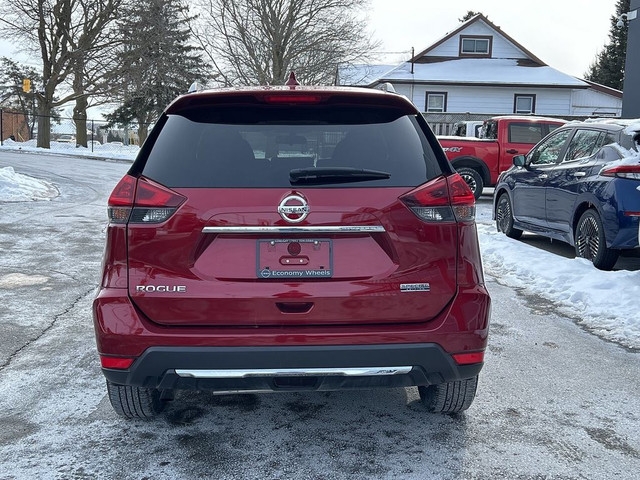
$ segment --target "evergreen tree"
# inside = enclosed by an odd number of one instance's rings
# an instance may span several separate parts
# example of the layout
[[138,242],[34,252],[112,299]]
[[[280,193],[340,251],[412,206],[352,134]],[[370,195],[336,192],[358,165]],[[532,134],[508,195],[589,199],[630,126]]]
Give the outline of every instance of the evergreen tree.
[[[464,16],[458,19],[461,23],[463,23],[469,20],[475,16],[479,14],[482,14],[482,12],[469,10]],[[488,18],[487,16],[483,14],[487,20]]]
[[202,80],[204,73],[199,49],[189,44],[190,38],[190,22],[195,18],[188,15],[188,9],[181,0],[151,0],[147,2],[134,3],[123,12],[120,31],[124,41],[119,57],[119,65],[114,74],[114,79],[121,87],[120,107],[107,116],[111,123],[126,124],[134,120],[138,122],[140,144],[145,140],[148,132],[148,125],[156,120],[167,105],[177,96],[186,93],[193,80]]
[[624,72],[626,56],[628,25],[627,21],[624,22],[624,26],[620,28],[617,25],[620,15],[630,10],[630,0],[618,0],[616,7],[616,14],[611,17],[611,24],[609,36],[609,42],[597,55],[594,61],[590,66],[589,70],[585,75],[585,79],[620,90],[623,88]]

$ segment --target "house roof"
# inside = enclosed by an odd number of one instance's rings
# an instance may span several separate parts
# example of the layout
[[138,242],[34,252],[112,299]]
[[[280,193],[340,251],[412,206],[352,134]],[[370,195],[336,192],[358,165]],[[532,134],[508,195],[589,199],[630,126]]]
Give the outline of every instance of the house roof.
[[623,92],[619,90],[600,84],[584,79],[580,79],[589,85],[593,89],[599,92],[613,96],[622,99],[623,97]]
[[419,63],[413,65],[414,74],[411,73],[411,64],[406,62],[383,74],[368,85],[384,82],[404,82],[437,84],[511,86],[588,88],[588,83],[545,65],[536,65],[525,61],[513,59],[479,58],[455,58],[432,63]]
[[483,14],[478,14],[461,24],[457,29],[450,32],[430,46],[425,49],[414,56],[410,61],[419,62],[421,58],[425,56],[434,49],[478,21],[482,21],[488,26],[502,36],[520,50],[534,62],[544,67],[546,64],[532,53],[504,32],[497,26],[487,19]]
[[[481,14],[477,14],[416,55],[410,61],[394,65],[351,65],[339,67],[337,74],[337,83],[345,85],[372,86],[385,82],[396,83],[417,83],[434,85],[482,86],[527,87],[592,89],[622,99],[622,91],[568,75],[549,66],[525,48]],[[484,58],[450,57],[429,54],[435,49],[478,22],[493,30],[522,53],[523,58]]]
[[337,84],[346,85],[368,86],[374,83],[388,72],[394,69],[398,66],[397,64],[391,65],[378,65],[357,64],[353,65],[343,65],[338,67],[337,76]]

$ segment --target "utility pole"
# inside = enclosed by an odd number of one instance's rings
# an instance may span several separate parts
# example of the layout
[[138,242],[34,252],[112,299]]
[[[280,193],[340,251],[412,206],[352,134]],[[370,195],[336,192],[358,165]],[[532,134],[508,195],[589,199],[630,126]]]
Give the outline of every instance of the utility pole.
[[637,88],[640,84],[640,0],[631,0],[630,5],[630,11],[622,15],[621,20],[628,20],[628,33],[626,53],[625,76],[623,90],[623,95],[622,118],[640,118],[640,88]]

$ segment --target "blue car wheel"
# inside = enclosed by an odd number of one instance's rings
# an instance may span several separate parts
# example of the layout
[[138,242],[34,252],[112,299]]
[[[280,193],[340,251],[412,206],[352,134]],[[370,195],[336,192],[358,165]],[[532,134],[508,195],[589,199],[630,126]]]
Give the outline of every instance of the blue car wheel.
[[504,233],[509,237],[515,239],[519,239],[523,233],[522,230],[514,228],[514,222],[511,204],[507,194],[503,193],[498,200],[496,208],[496,224],[497,230]]
[[595,210],[591,209],[584,212],[580,218],[577,225],[575,235],[575,247],[577,256],[591,260],[596,268],[603,270],[611,270],[615,264],[619,256],[619,251],[607,247],[602,222],[598,214]]

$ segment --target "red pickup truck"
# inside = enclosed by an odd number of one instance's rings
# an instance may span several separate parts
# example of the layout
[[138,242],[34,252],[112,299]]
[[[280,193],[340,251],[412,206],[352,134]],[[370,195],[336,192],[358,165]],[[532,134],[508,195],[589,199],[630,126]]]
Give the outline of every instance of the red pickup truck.
[[477,199],[481,194],[484,187],[495,185],[499,174],[512,166],[513,155],[526,155],[531,148],[549,133],[566,122],[560,119],[526,116],[499,116],[485,121],[482,128],[481,138],[445,136],[439,136],[438,139],[450,161],[469,186]]

